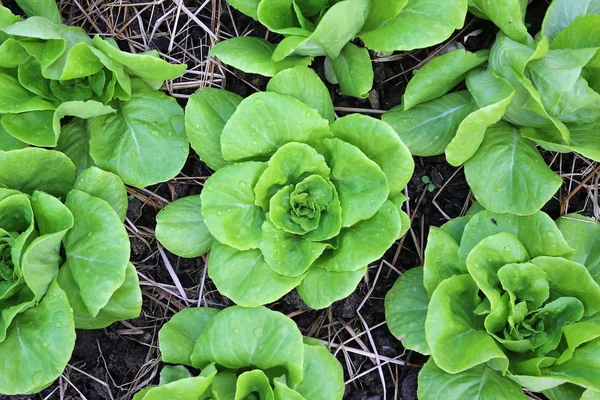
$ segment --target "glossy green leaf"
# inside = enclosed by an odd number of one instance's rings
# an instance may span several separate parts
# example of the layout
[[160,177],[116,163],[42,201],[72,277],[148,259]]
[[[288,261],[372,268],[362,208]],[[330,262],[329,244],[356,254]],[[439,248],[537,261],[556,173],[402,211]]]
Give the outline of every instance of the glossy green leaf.
[[165,385],[178,380],[183,379],[190,378],[191,376],[190,372],[185,366],[181,365],[175,366],[164,366],[160,373],[160,380],[159,385]]
[[96,317],[98,313],[109,301],[112,295],[124,282],[130,253],[128,236],[120,218],[107,202],[78,190],[72,190],[68,195],[65,203],[72,213],[74,218],[74,226],[67,234],[63,242],[66,253],[66,261],[80,289],[83,301],[92,317]]
[[275,92],[279,94],[291,96],[319,111],[320,115],[331,123],[334,121],[334,114],[333,105],[329,91],[317,74],[311,69],[301,66],[298,66],[281,71],[271,79],[267,85],[267,91]]
[[4,73],[0,73],[0,84],[3,89],[0,93],[0,113],[20,113],[30,111],[47,111],[56,109],[56,105],[40,97],[35,95],[22,87],[17,79]]
[[600,4],[594,0],[555,0],[548,9],[542,25],[542,34],[547,37],[551,43],[559,33],[573,23],[577,17],[590,14],[600,14]]
[[0,151],[6,151],[22,149],[29,145],[19,140],[6,131],[6,130],[0,123]]
[[310,308],[317,309],[321,309],[329,307],[332,303],[347,297],[355,290],[358,284],[365,274],[367,270],[367,266],[355,271],[345,272],[333,272],[314,266],[310,270],[302,282],[297,288],[298,293],[302,299]]
[[53,280],[57,277],[59,267],[63,261],[59,252],[61,242],[67,231],[73,227],[73,217],[69,209],[56,198],[42,192],[37,191],[32,194],[31,205],[40,235],[29,244],[23,253],[20,267],[22,275],[28,287],[35,295],[37,301],[41,300],[46,293]]
[[[370,2],[366,0],[344,0],[335,3],[330,7],[320,19],[312,34],[295,49],[296,54],[326,55],[332,58],[338,57],[346,44],[355,37],[365,23],[368,16]],[[315,48],[322,50],[317,53],[313,52]],[[343,24],[338,23],[343,20]]]
[[274,400],[273,390],[270,385],[269,379],[262,370],[252,370],[241,373],[239,376],[236,383],[236,400],[243,400],[253,393],[258,394],[260,399],[269,400]]
[[223,90],[211,88],[204,88],[190,97],[186,106],[185,119],[185,129],[191,145],[199,156],[201,160],[214,170],[217,170],[228,164],[222,157],[220,139],[224,126],[236,109],[242,98],[236,94]]
[[[451,277],[440,283],[432,295],[425,324],[426,339],[436,364],[445,371],[452,374],[459,373],[486,362],[493,362],[505,372],[508,367],[508,359],[495,340],[482,329],[482,320],[473,313],[481,301],[478,296],[479,289],[469,275],[460,275]],[[465,352],[464,348],[476,348],[478,352]]]
[[[179,76],[187,69],[187,65],[183,64],[170,64],[162,59],[149,54],[134,54],[121,51],[104,40],[99,36],[95,36],[93,40],[94,46],[106,54],[115,61],[127,67],[132,74],[141,78],[144,80],[163,81],[173,79]],[[160,84],[153,87],[156,90],[162,86],[162,82]]]
[[75,342],[75,330],[70,307],[64,292],[54,281],[50,286],[46,295],[40,303],[21,314],[15,319],[8,330],[6,339],[0,343],[0,350],[3,356],[0,366],[0,392],[9,395],[37,392],[50,384],[61,374],[70,358]]
[[585,266],[596,281],[600,284],[600,226],[593,218],[589,218],[575,214],[569,214],[558,219],[557,224],[558,228],[569,245],[574,248],[575,252],[566,258]]
[[331,182],[336,186],[342,210],[342,227],[349,227],[360,221],[372,217],[379,209],[386,200],[389,194],[386,176],[379,166],[365,155],[360,149],[335,137],[334,139],[325,139],[320,143],[318,151],[324,156],[331,170]]
[[271,157],[265,170],[261,174],[254,188],[255,198],[254,203],[258,206],[262,207],[265,211],[269,209],[269,204],[273,195],[280,189],[291,184],[295,185],[303,180],[306,176],[318,176],[328,179],[331,171],[323,156],[310,146],[303,143],[297,143],[291,142],[279,147]]
[[474,9],[479,13],[481,13],[491,20],[497,26],[509,37],[514,40],[520,42],[526,42],[529,36],[524,21],[524,13],[522,7],[523,0],[504,0],[493,2],[488,2],[484,0],[469,0],[469,7]]
[[39,96],[51,101],[56,99],[55,98],[50,89],[50,81],[43,77],[40,62],[35,57],[31,56],[18,65],[18,80],[23,87]]
[[448,94],[437,99],[417,105],[410,109],[405,111],[402,105],[393,108],[382,116],[382,120],[391,125],[414,156],[430,156],[442,154],[455,135],[460,124],[471,112],[474,106],[471,95],[466,91],[461,91]]
[[42,0],[38,1],[24,0],[17,0],[17,3],[27,16],[40,16],[50,20],[58,24],[62,23],[62,19],[56,3],[55,1],[51,0]]
[[400,193],[407,184],[414,171],[414,163],[410,152],[394,131],[388,124],[373,118],[359,114],[353,114],[339,119],[332,124],[331,129],[334,136],[357,147],[370,159],[377,163],[386,176],[388,184],[390,196]]
[[125,186],[119,177],[109,172],[104,171],[94,167],[90,167],[80,173],[77,177],[73,188],[82,191],[94,197],[100,198],[110,204],[113,209],[121,220],[124,221],[126,216],[128,204],[127,193]]
[[190,358],[193,352],[196,342],[209,322],[218,314],[218,310],[210,308],[188,308],[177,313],[163,326],[159,332],[159,345],[163,361],[167,363],[176,364],[182,364],[192,366]]
[[557,257],[550,257],[540,256],[530,261],[544,271],[550,286],[551,293],[556,296],[577,298],[582,302],[585,308],[585,316],[590,316],[600,311],[600,286],[592,278],[589,272],[583,265]]
[[485,365],[480,365],[456,374],[448,373],[436,365],[432,358],[424,366],[418,376],[418,395],[421,400],[459,400],[467,398],[486,400],[526,400],[520,385]]
[[91,316],[83,300],[79,286],[75,280],[68,264],[62,266],[59,273],[58,280],[61,287],[65,290],[73,311],[76,328],[89,330],[96,329],[102,329],[118,321],[136,318],[140,316],[142,304],[142,296],[136,270],[132,263],[128,263],[125,273],[125,279],[122,285],[113,293],[108,302],[98,313],[95,317]]
[[260,249],[266,262],[272,270],[278,274],[289,277],[297,277],[303,275],[315,261],[323,252],[328,245],[325,243],[314,242],[304,239],[303,236],[292,234],[278,228],[269,221],[265,221],[262,227],[262,231]]
[[469,253],[485,238],[503,232],[508,232],[515,236],[525,248],[530,257],[546,256],[567,257],[574,251],[565,240],[552,219],[546,214],[540,211],[528,216],[519,216],[508,214],[500,214],[484,210],[476,214],[470,219],[465,227],[459,250],[459,260],[466,260]]
[[[30,194],[37,190],[45,192],[58,197],[64,196],[72,187],[75,180],[75,168],[72,163],[64,154],[54,151],[37,148],[26,148],[7,152],[0,152],[0,186]],[[54,166],[49,170],[48,165]]]
[[336,248],[323,252],[314,265],[332,272],[349,272],[359,270],[364,266],[382,257],[385,252],[395,241],[400,233],[401,225],[400,216],[397,208],[391,201],[386,201],[374,216],[342,230],[335,240]]
[[401,275],[387,294],[385,298],[385,308],[386,320],[388,327],[392,334],[402,341],[403,347],[413,350],[426,355],[431,354],[425,336],[425,322],[427,314],[429,300],[429,296],[423,285],[423,267],[416,267],[405,272]]
[[[488,70],[483,71],[472,71],[467,78],[467,84],[477,103],[480,108],[467,116],[460,124],[454,137],[447,147],[445,151],[448,162],[452,165],[457,166],[463,164],[476,153],[484,139],[487,129],[501,120],[515,93],[511,86],[505,81]],[[482,88],[485,93],[478,92]]]
[[27,59],[29,55],[25,49],[21,45],[18,41],[12,38],[9,38],[3,42],[0,46],[0,66],[6,68],[16,68]]
[[320,341],[308,338],[304,338],[304,349],[303,380],[294,389],[306,399],[322,400],[339,399],[343,397],[344,391],[343,370],[340,364],[324,345]]
[[600,391],[600,380],[595,372],[600,366],[600,339],[597,339],[582,346],[575,351],[569,360],[559,365],[553,366],[547,376],[551,378],[557,378],[567,382],[578,384],[584,387]]
[[226,40],[218,43],[211,48],[209,55],[217,57],[224,63],[249,73],[254,73],[270,77],[285,69],[299,65],[304,66],[310,65],[313,57],[289,58],[279,61],[274,61],[273,56],[276,46],[265,40],[259,38],[242,36]]
[[204,222],[201,212],[202,204],[200,196],[189,196],[177,200],[163,208],[156,216],[156,225],[155,234],[160,243],[171,252],[182,257],[191,258],[200,256],[209,251],[214,241],[213,237],[208,230]]
[[171,179],[178,174],[186,161],[189,150],[188,140],[185,134],[183,111],[174,99],[161,92],[155,91],[139,80],[133,80],[133,90],[131,100],[126,102],[120,101],[117,106],[119,113],[95,118],[90,122],[90,154],[99,167],[119,175],[126,184],[142,187]]
[[261,208],[255,205],[255,197],[254,188],[259,178],[267,166],[266,163],[252,162],[246,162],[227,166],[218,170],[206,181],[200,196],[202,207],[202,214],[204,222],[210,233],[217,241],[240,250],[245,250],[258,248],[260,243],[261,227],[265,218],[265,213]]
[[366,22],[363,26],[362,32],[366,32],[373,30],[382,26],[389,21],[394,19],[407,4],[409,0],[378,0],[371,2],[371,8],[369,16]]
[[468,72],[487,61],[489,52],[483,51],[476,53],[472,53],[461,49],[437,57],[430,61],[421,68],[408,83],[403,99],[403,104],[405,111],[417,105],[440,97],[444,95],[459,83],[464,80]]
[[5,130],[14,137],[23,142],[32,145],[42,147],[55,147],[57,139],[52,126],[54,111],[29,111],[24,113],[14,114],[5,114],[2,118],[1,122]]
[[276,368],[284,374],[292,387],[301,382],[303,374],[302,367],[304,359],[304,349],[302,343],[302,337],[294,321],[281,314],[262,308],[246,309],[242,307],[233,307],[224,310],[217,314],[209,323],[197,341],[191,358],[193,365],[197,368],[202,368],[213,362],[220,366],[231,369],[238,369],[250,367],[255,367],[265,370]]
[[338,56],[331,59],[331,66],[342,91],[346,95],[359,98],[367,98],[373,86],[374,73],[369,53],[366,48],[361,48],[351,43],[347,43],[343,48]]
[[453,0],[442,3],[432,0],[409,0],[407,5],[402,9],[395,19],[388,22],[379,28],[359,35],[369,49],[380,51],[410,50],[429,47],[444,41],[456,30],[463,26],[467,10],[467,0]]
[[257,159],[270,156],[280,147],[287,143],[296,142],[311,144],[323,138],[331,137],[328,121],[320,116],[318,111],[290,96],[282,95],[272,92],[259,92],[248,97],[241,102],[236,111],[226,124],[221,137],[221,147],[224,159],[228,161],[238,161],[248,159]]
[[258,6],[261,0],[231,0],[229,3],[232,7],[249,16],[256,20],[258,19],[257,12]]
[[142,398],[144,400],[184,400],[197,399],[209,389],[210,385],[217,373],[217,370],[212,364],[202,371],[201,375],[194,377],[177,380],[168,384],[150,389]]
[[536,148],[526,139],[521,136],[517,129],[506,124],[501,123],[491,127],[486,131],[484,139],[477,153],[465,163],[465,176],[477,199],[486,209],[496,212],[511,212],[518,215],[527,215],[532,214],[541,208],[559,188],[562,182],[561,178],[550,171]]
[[234,248],[216,242],[213,246],[209,257],[208,268],[209,275],[221,293],[231,299],[237,304],[249,307],[253,307],[269,303],[277,300],[297,286],[302,282],[304,276],[291,278],[277,274],[268,266],[259,250],[238,251]]
[[71,122],[61,127],[61,134],[58,139],[55,149],[67,155],[75,166],[77,174],[90,167],[95,166],[94,162],[89,153],[90,139],[90,133],[88,121],[82,119],[74,118]]
[[455,240],[443,230],[435,227],[431,227],[427,239],[427,245],[425,249],[425,258],[423,274],[423,284],[429,296],[433,293],[436,287],[444,280],[452,276],[467,273],[466,268],[459,261],[457,256],[459,247]]

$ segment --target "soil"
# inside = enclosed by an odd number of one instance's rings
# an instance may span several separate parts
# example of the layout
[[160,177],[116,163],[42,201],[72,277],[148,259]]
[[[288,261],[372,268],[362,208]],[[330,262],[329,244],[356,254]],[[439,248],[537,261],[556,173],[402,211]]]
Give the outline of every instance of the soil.
[[[373,263],[364,279],[353,294],[322,311],[310,310],[294,291],[269,307],[292,316],[304,334],[339,344],[361,334],[370,326],[369,333],[347,343],[349,348],[361,349],[397,361],[363,374],[375,367],[372,357],[337,349],[337,356],[344,367],[346,380],[352,380],[346,387],[345,400],[376,400],[391,399],[416,400],[417,374],[426,357],[404,349],[384,324],[384,297],[402,271],[421,264],[429,227],[441,225],[449,219],[463,215],[473,200],[461,168],[457,169],[447,164],[443,156],[426,158],[415,157],[415,173],[408,186],[410,214],[412,218],[412,230],[385,254],[382,262]],[[74,354],[65,372],[57,382],[39,394],[23,396],[0,396],[0,400],[11,399],[130,399],[135,392],[149,383],[157,383],[157,372],[161,366],[157,345],[157,330],[173,314],[186,306],[185,302],[170,293],[178,293],[160,255],[153,234],[156,212],[166,204],[159,199],[171,200],[200,192],[202,181],[211,173],[195,155],[191,155],[181,175],[171,182],[151,187],[147,191],[131,190],[128,215],[133,261],[138,269],[143,290],[143,313],[139,319],[114,324],[106,329],[94,331],[79,331]],[[440,52],[459,43],[469,50],[474,51],[490,47],[498,30],[491,23],[470,17],[464,30],[445,43],[433,48],[405,53],[399,60],[391,62],[374,62],[375,86],[368,99],[362,100],[342,96],[337,87],[329,85],[335,106],[371,110],[387,110],[399,104],[407,81],[416,67],[431,54]],[[167,252],[167,256],[188,296],[196,300],[202,287],[204,304],[219,307],[231,305],[231,301],[219,294],[204,272],[204,258],[182,259]],[[226,73],[224,88],[244,96],[265,88],[268,79],[234,70]],[[237,12],[222,5],[221,29],[233,32],[233,23],[263,38],[267,33],[263,27]],[[560,156],[547,152],[543,154],[556,172],[582,171],[586,167],[585,160],[572,155]],[[529,7],[527,20],[533,33],[538,29],[548,4],[543,0],[535,0]],[[592,215],[591,205],[583,189],[570,199],[570,210]],[[554,218],[560,216],[560,202],[573,188],[566,185],[544,209]],[[158,39],[150,44],[165,52],[169,41]],[[316,60],[314,67],[322,77],[322,60]],[[158,13],[147,18],[155,21],[162,16]],[[65,13],[72,13],[75,8],[62,8]],[[432,183],[431,187],[422,180],[425,176]],[[193,30],[188,33],[200,37],[201,33]],[[193,6],[195,1],[185,0],[186,5]],[[338,108],[338,116],[346,114]]]

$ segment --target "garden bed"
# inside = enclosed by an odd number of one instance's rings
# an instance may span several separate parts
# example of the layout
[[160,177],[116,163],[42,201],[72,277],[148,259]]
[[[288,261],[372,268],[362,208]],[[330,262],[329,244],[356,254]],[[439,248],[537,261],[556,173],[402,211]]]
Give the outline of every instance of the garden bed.
[[[180,175],[166,183],[142,189],[129,188],[129,205],[126,224],[131,241],[132,261],[138,270],[143,296],[142,317],[133,320],[116,323],[106,329],[94,331],[78,331],[75,352],[65,371],[55,384],[36,395],[1,397],[16,399],[130,399],[133,394],[150,383],[156,383],[161,365],[158,349],[158,330],[175,313],[190,306],[205,305],[222,308],[232,305],[231,301],[217,292],[206,272],[204,258],[186,259],[174,256],[160,246],[154,236],[156,213],[170,202],[187,195],[199,193],[211,171],[192,153]],[[412,267],[421,265],[429,227],[441,225],[449,219],[464,215],[473,199],[461,168],[450,167],[443,156],[425,158],[415,157],[415,173],[406,190],[410,198],[406,210],[413,224],[406,236],[389,249],[381,260],[369,266],[368,273],[353,294],[324,310],[309,310],[294,291],[268,307],[285,313],[294,320],[304,335],[321,339],[336,355],[344,367],[347,400],[416,399],[416,376],[425,360],[423,356],[404,349],[386,327],[383,300],[400,273]],[[268,79],[229,69],[206,56],[212,42],[238,35],[267,36],[264,28],[218,0],[198,1],[125,2],[63,0],[59,5],[67,23],[84,27],[89,33],[113,37],[123,48],[135,52],[156,49],[170,62],[187,62],[188,70],[182,77],[167,85],[166,90],[184,106],[188,96],[204,86],[221,87],[244,96],[265,88]],[[374,88],[368,99],[363,100],[342,96],[337,87],[329,85],[337,116],[359,111],[375,117],[399,104],[406,84],[415,70],[433,57],[462,46],[471,51],[489,48],[498,30],[492,24],[470,16],[462,30],[455,33],[451,39],[433,48],[386,56],[373,54],[375,75]],[[578,212],[599,218],[598,189],[600,174],[596,164],[573,153],[566,155],[544,152],[547,163],[564,178],[564,184],[553,200],[543,208],[553,219],[568,212]],[[534,0],[528,10],[527,19],[532,33],[538,29],[548,4],[545,0]],[[314,64],[316,71],[323,76],[322,59],[317,59]]]

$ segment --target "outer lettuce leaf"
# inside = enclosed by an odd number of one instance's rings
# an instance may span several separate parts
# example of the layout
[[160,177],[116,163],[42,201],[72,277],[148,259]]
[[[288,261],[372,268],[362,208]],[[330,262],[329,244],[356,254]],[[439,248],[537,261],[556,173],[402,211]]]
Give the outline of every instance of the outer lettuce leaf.
[[516,128],[504,123],[500,123],[486,130],[484,139],[479,150],[465,165],[465,175],[478,201],[489,210],[496,212],[511,212],[518,215],[526,215],[531,214],[538,210],[548,201],[561,185],[562,179],[550,171],[539,153],[529,141],[522,137]]
[[460,124],[472,111],[474,107],[472,96],[466,91],[462,91],[448,94],[431,101],[423,103],[405,111],[402,105],[393,108],[382,116],[382,120],[391,125],[414,156],[431,156],[443,154],[446,148],[454,137]]
[[141,187],[165,181],[177,175],[187,159],[189,149],[188,140],[185,134],[183,111],[176,101],[163,93],[155,91],[139,80],[134,80],[131,101],[119,101],[117,114],[94,118],[91,122],[90,154],[99,167],[119,175],[126,184]]
[[486,62],[489,54],[489,51],[481,51],[477,53],[472,53],[461,49],[443,55],[435,58],[423,66],[408,83],[403,99],[404,110],[408,110],[417,105],[440,97],[444,95],[462,81],[466,78],[468,72]]
[[463,25],[467,10],[467,0],[455,0],[442,3],[430,0],[409,0],[407,4],[395,18],[377,29],[359,35],[367,47],[379,51],[412,50],[418,48],[425,48],[441,42],[449,37],[455,29],[460,29]]

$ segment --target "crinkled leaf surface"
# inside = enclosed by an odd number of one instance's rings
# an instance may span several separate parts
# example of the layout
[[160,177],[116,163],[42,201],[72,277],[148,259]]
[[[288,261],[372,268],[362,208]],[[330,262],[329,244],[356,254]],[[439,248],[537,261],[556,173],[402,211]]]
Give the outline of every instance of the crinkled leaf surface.
[[[481,301],[478,295],[479,288],[469,275],[456,275],[440,283],[432,295],[425,324],[426,339],[436,364],[448,373],[459,373],[486,362],[494,362],[505,371],[508,367],[508,359],[500,347],[488,333],[482,329],[482,320],[473,313]],[[469,352],[463,350],[471,347],[476,348],[478,352]]]

